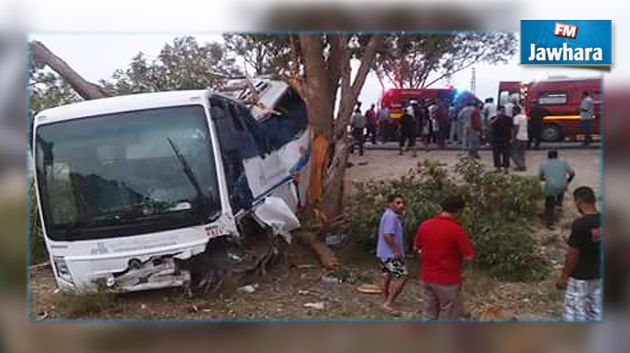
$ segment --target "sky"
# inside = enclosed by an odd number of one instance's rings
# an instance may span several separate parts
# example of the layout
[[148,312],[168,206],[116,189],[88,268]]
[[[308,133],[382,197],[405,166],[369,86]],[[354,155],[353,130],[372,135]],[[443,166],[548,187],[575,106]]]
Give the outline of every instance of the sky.
[[[191,35],[200,43],[215,41],[222,41],[221,35],[213,33],[197,34],[189,33],[167,35],[161,34],[105,34],[101,35],[89,34],[32,34],[31,38],[42,42],[52,51],[64,60],[81,75],[94,83],[102,79],[110,79],[115,70],[127,68],[132,58],[139,52],[143,52],[149,60],[156,58],[163,46],[167,43],[171,43],[176,36]],[[552,75],[563,75],[571,77],[599,76],[600,72],[591,70],[545,67],[546,68],[526,67],[518,64],[518,55],[515,55],[510,62],[503,64],[479,64],[474,66],[476,73],[476,93],[480,99],[497,96],[499,82],[508,80],[515,81],[529,81]],[[358,99],[367,105],[377,102],[382,92],[381,86],[374,74],[370,74]],[[452,75],[451,83],[457,88],[471,90],[472,67]],[[446,86],[447,81],[441,81],[432,86],[437,88]],[[355,60],[352,66],[356,70],[360,63]]]
[[[27,0],[28,7],[36,4],[24,19],[29,39],[36,39],[42,42],[88,80],[109,79],[116,69],[126,68],[134,55],[141,51],[151,58],[155,57],[164,44],[169,43],[177,36],[192,35],[201,43],[221,40],[220,32],[238,27],[245,29],[256,7],[245,7],[242,1],[234,6],[204,4],[200,5],[188,0],[179,0],[177,8],[161,6],[161,2],[134,1],[133,4],[116,0],[105,3],[91,3],[85,7],[81,1],[59,0],[75,7],[65,6],[66,12],[60,13],[58,7],[43,1]],[[629,46],[621,45],[623,38],[630,38],[630,25],[623,16],[629,12],[630,6],[619,1],[601,0],[596,4],[591,1],[573,0],[568,7],[557,2],[539,1],[521,1],[517,11],[508,17],[512,32],[518,33],[519,19],[573,18],[578,19],[613,19],[614,55],[613,74],[604,74],[604,80],[628,81],[630,70],[630,61],[622,59],[630,56]],[[496,97],[499,82],[504,80],[529,81],[551,75],[575,77],[600,76],[600,72],[595,70],[528,66],[518,65],[518,52],[508,64],[476,64],[476,94],[479,98]],[[381,85],[372,73],[368,78],[359,99],[367,104],[377,101],[381,94]],[[451,83],[457,88],[470,89],[472,69],[467,69],[453,75]],[[142,5],[153,4],[147,17]],[[109,15],[122,17],[119,21],[111,21]],[[432,87],[444,86],[447,82],[440,82]],[[126,11],[118,11],[123,5]],[[450,3],[463,3],[456,0]],[[355,61],[353,67],[359,66]],[[494,3],[484,0],[483,3]]]

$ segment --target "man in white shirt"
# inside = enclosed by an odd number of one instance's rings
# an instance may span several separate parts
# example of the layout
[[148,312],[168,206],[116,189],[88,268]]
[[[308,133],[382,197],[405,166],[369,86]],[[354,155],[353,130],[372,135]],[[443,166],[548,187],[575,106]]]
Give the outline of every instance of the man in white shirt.
[[509,116],[510,117],[514,117],[515,113],[514,115],[513,108],[518,105],[518,101],[519,97],[518,93],[513,93],[509,98],[508,103],[505,104],[505,115]]
[[467,133],[470,127],[471,116],[475,109],[476,102],[472,101],[467,104],[467,106],[461,110],[458,116],[458,135],[461,136],[461,143],[463,152],[468,150],[468,138]]
[[491,97],[486,98],[481,117],[482,133],[482,140],[487,144],[490,140],[490,131],[489,133],[490,123],[491,119],[495,117],[496,113],[496,108],[494,104],[494,99]]
[[512,158],[516,166],[516,171],[526,171],[525,155],[525,151],[528,140],[528,134],[527,117],[521,113],[521,109],[518,105],[513,108],[514,115],[513,119],[514,131],[514,135],[512,147]]

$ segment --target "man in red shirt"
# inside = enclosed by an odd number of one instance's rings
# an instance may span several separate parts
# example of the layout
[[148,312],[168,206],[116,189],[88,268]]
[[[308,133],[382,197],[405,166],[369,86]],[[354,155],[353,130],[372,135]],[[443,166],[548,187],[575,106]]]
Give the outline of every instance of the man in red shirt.
[[423,283],[423,296],[425,303],[425,316],[429,319],[440,319],[445,320],[461,318],[463,311],[460,293],[462,279],[463,261],[472,261],[474,254],[474,249],[469,238],[456,218],[465,205],[464,200],[459,196],[449,196],[442,203],[442,212],[436,216],[421,223],[417,230],[415,240],[415,249],[419,252],[421,265],[420,276]]
[[378,122],[378,117],[375,110],[375,104],[371,104],[370,108],[366,111],[365,115],[367,122],[367,126],[368,134],[371,138],[371,141],[372,145],[376,145],[376,140],[378,128],[379,120]]
[[468,139],[468,152],[470,157],[476,158],[480,158],[478,151],[480,146],[481,132],[481,113],[479,107],[475,107],[470,117],[470,129],[467,133]]

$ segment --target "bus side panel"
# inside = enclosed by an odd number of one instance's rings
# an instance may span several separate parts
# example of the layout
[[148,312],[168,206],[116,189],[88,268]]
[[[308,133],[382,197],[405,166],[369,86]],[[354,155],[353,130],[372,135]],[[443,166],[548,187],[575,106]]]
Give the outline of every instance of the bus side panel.
[[254,197],[255,202],[269,195],[281,197],[293,211],[297,210],[298,206],[304,204],[306,193],[308,187],[310,152],[309,130],[308,129],[298,138],[293,140],[262,158],[258,157],[251,158],[244,161],[246,175]]

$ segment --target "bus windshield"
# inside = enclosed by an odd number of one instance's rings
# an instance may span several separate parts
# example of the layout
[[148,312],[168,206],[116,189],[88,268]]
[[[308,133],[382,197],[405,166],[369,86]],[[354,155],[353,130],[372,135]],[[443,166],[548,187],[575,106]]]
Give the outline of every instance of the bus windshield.
[[36,133],[35,150],[37,180],[46,232],[50,239],[58,241],[89,240],[141,234],[207,223],[220,215],[221,209],[215,164],[206,116],[202,105],[192,105],[125,112],[71,120],[38,126]]

